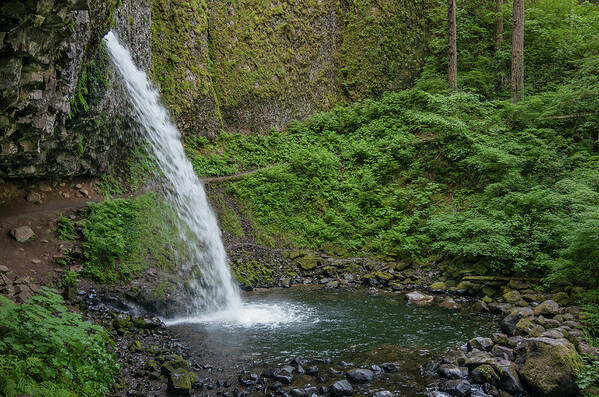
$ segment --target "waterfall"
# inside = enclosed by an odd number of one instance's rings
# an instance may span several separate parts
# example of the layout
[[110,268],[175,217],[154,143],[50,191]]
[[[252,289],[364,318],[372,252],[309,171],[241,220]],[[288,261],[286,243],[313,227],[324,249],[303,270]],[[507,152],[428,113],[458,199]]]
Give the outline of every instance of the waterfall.
[[173,208],[181,223],[180,234],[186,246],[186,259],[189,269],[196,270],[199,276],[194,278],[192,285],[196,294],[193,304],[194,312],[238,312],[242,305],[238,288],[232,279],[227,257],[216,218],[209,204],[202,184],[185,154],[181,139],[181,134],[171,120],[167,111],[161,103],[157,89],[152,85],[145,72],[137,68],[128,49],[121,45],[113,33],[109,32],[104,39],[111,59],[122,78],[139,122],[149,147],[149,151],[155,160],[166,181],[166,198]]

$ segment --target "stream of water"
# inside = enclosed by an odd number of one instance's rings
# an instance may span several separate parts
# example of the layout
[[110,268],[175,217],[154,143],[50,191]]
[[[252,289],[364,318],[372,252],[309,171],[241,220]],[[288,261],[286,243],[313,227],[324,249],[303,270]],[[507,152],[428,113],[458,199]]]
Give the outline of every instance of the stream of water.
[[208,202],[205,191],[190,162],[186,157],[181,140],[181,135],[160,100],[158,91],[152,84],[144,71],[137,68],[128,49],[123,46],[113,32],[109,32],[104,38],[110,57],[120,74],[124,83],[150,151],[167,182],[166,197],[177,214],[180,221],[180,238],[185,242],[188,267],[197,266],[201,277],[196,278],[194,287],[197,297],[192,303],[192,313],[223,311],[231,316],[243,307],[237,287],[232,279],[217,220]]

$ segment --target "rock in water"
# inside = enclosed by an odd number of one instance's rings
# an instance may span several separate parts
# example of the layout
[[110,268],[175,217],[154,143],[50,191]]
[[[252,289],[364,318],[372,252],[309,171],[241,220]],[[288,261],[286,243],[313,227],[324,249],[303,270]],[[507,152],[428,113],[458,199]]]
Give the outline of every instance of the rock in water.
[[373,394],[373,397],[393,397],[393,393],[389,392],[391,391],[379,391]]
[[419,305],[424,305],[429,304],[434,300],[433,296],[423,294],[417,291],[415,291],[407,294],[406,293],[406,298],[412,303]]
[[340,380],[342,381],[335,382],[330,388],[330,392],[333,397],[337,397],[350,396],[353,394],[353,388],[350,383],[346,380]]
[[370,370],[366,369],[354,369],[347,372],[346,376],[349,381],[353,383],[371,383],[374,377],[374,373]]
[[10,231],[10,235],[16,240],[20,243],[24,243],[28,241],[35,236],[35,234],[31,228],[32,227],[26,226],[21,226]]
[[542,337],[528,339],[526,343],[526,357],[524,365],[520,372],[522,379],[534,390],[536,395],[552,397],[576,395],[578,390],[575,381],[576,374],[582,366],[582,361],[575,348],[567,339],[554,339]]

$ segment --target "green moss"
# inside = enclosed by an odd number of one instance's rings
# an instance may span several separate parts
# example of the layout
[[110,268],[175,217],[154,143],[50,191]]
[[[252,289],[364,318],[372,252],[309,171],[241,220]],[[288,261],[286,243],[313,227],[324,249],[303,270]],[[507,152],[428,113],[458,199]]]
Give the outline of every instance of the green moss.
[[[207,6],[205,0],[154,0],[152,4],[152,76],[155,82],[159,85],[163,99],[177,120],[185,120],[184,126],[191,129],[191,125],[198,129],[207,119],[214,118],[221,119],[216,98],[212,85],[210,73],[211,63],[208,50],[208,33]],[[212,107],[207,106],[207,101],[213,103]]]
[[258,261],[251,260],[238,263],[233,263],[232,266],[233,276],[237,282],[243,286],[250,287],[258,285],[271,285],[274,281],[273,270],[267,265],[258,262]]
[[223,230],[237,237],[241,238],[245,236],[245,235],[240,219],[238,215],[232,208],[228,207],[224,207],[221,212],[220,224]]

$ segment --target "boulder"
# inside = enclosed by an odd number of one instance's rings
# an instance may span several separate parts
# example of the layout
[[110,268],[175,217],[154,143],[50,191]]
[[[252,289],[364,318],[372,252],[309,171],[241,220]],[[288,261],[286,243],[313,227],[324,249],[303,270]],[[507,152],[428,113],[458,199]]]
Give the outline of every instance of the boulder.
[[448,296],[446,296],[443,301],[439,304],[439,306],[444,308],[454,310],[454,309],[458,309],[461,307],[460,306],[452,297]]
[[567,339],[555,339],[543,337],[529,338],[523,342],[526,348],[525,361],[520,371],[520,375],[525,383],[539,396],[556,397],[561,396],[576,395],[578,390],[575,381],[576,374],[582,366],[582,360],[576,351],[575,347]]
[[349,381],[353,383],[358,383],[363,384],[372,382],[374,375],[373,371],[366,369],[352,369],[346,373],[346,376]]
[[506,302],[510,303],[515,304],[521,301],[522,299],[521,295],[520,294],[517,290],[512,290],[503,294],[503,297]]
[[535,315],[542,315],[552,317],[560,312],[560,307],[558,303],[552,300],[547,300],[535,307],[534,311]]
[[407,294],[406,293],[406,297],[409,301],[411,303],[419,305],[425,305],[429,304],[433,301],[434,297],[430,295],[426,295],[421,293],[417,291],[414,291]]
[[468,343],[468,349],[471,350],[475,349],[485,351],[490,351],[494,344],[491,338],[480,337],[476,337],[471,339]]
[[161,370],[162,374],[168,376],[178,369],[182,369],[189,370],[189,363],[179,355],[174,354],[166,357],[164,362],[162,365]]
[[454,380],[449,380],[442,383],[439,387],[440,390],[449,394],[456,397],[467,397],[470,395],[471,385],[468,381],[461,379],[452,379]]
[[331,385],[329,389],[331,396],[336,397],[351,396],[353,393],[353,388],[350,383],[346,380],[340,380],[342,381],[338,381]]
[[33,238],[35,234],[31,228],[32,227],[26,226],[22,226],[11,230],[10,234],[14,239],[20,243],[24,243],[28,241]]
[[447,290],[447,286],[445,282],[439,281],[430,285],[429,287],[432,292],[442,292],[446,290]]
[[460,379],[465,378],[468,374],[468,369],[464,367],[459,367],[453,364],[441,364],[437,370],[439,376],[450,379]]
[[197,380],[197,375],[190,371],[182,368],[178,368],[170,374],[168,384],[168,390],[169,394],[181,396],[191,396],[192,383]]
[[374,392],[373,397],[392,397],[395,395],[391,392],[386,390],[382,391]]
[[472,379],[477,383],[482,384],[486,383],[495,384],[499,381],[499,377],[494,369],[491,365],[485,364],[475,368],[472,372]]

